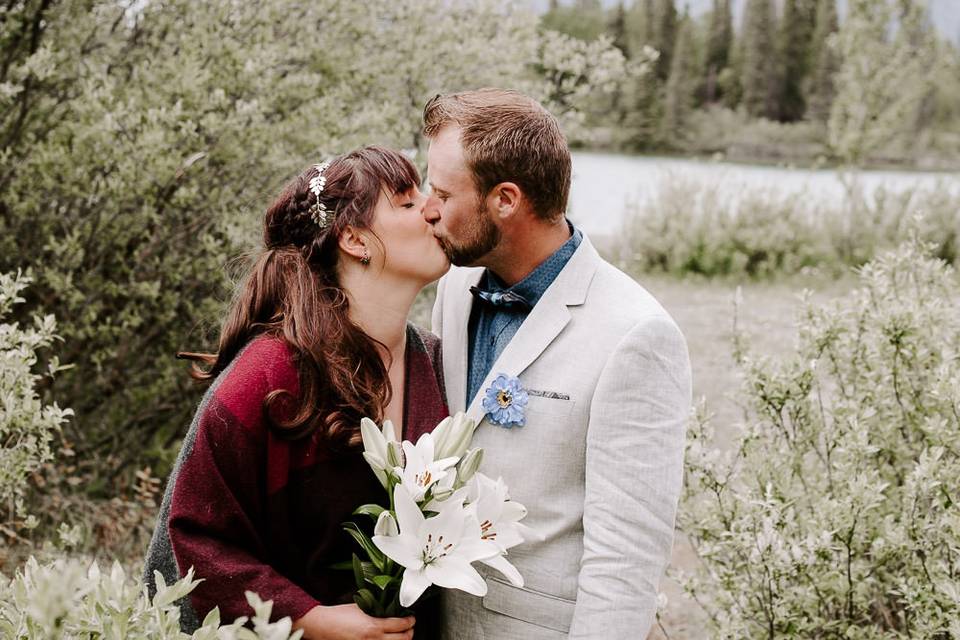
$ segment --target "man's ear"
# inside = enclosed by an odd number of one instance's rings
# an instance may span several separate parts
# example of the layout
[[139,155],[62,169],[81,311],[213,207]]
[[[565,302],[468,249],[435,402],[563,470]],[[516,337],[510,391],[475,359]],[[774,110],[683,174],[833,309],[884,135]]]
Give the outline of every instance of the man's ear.
[[367,244],[367,239],[363,233],[358,229],[349,224],[340,235],[338,242],[339,249],[358,260],[362,259],[366,256],[369,260],[370,253]]
[[519,186],[511,182],[502,182],[495,186],[491,191],[488,200],[492,209],[499,218],[504,219],[509,218],[519,213],[524,196]]

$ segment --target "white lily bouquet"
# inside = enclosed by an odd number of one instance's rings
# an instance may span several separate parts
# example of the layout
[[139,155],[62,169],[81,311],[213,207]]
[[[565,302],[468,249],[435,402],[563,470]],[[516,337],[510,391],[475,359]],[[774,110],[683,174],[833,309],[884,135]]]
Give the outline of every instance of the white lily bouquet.
[[403,616],[431,585],[462,590],[478,596],[486,595],[487,585],[472,564],[478,561],[499,571],[515,586],[523,586],[523,578],[506,557],[509,549],[525,541],[543,538],[521,523],[527,512],[524,506],[509,499],[507,485],[500,479],[494,480],[477,471],[484,455],[481,448],[468,449],[477,423],[461,413],[443,420],[432,432],[422,435],[415,444],[408,441],[398,442],[392,422],[385,420],[382,429],[365,417],[361,423],[365,459],[389,495],[389,510],[377,505],[364,505],[353,512],[375,518],[374,536],[369,537],[354,522],[345,523],[344,527],[361,546],[367,559],[353,555],[352,566],[358,590],[353,599],[368,614],[379,617]]

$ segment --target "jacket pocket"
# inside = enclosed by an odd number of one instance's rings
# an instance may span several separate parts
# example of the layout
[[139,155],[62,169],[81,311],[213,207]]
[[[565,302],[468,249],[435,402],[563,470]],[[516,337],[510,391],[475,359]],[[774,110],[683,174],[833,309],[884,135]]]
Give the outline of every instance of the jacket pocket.
[[515,587],[494,577],[487,577],[488,591],[482,600],[483,608],[524,622],[568,634],[574,613],[575,601],[528,589]]
[[562,417],[568,416],[572,411],[575,405],[575,401],[568,399],[562,399],[529,395],[527,407],[532,413]]

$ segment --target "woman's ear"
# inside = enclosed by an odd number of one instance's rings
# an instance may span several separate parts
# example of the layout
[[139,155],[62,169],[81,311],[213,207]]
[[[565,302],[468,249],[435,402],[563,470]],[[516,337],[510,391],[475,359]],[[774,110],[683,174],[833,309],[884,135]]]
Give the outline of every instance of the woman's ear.
[[489,196],[491,205],[493,210],[499,218],[504,219],[508,218],[519,212],[523,196],[519,186],[511,182],[502,182],[495,186]]
[[348,225],[340,235],[338,242],[340,250],[362,262],[369,261],[370,253],[367,244],[367,239],[361,231],[352,226]]

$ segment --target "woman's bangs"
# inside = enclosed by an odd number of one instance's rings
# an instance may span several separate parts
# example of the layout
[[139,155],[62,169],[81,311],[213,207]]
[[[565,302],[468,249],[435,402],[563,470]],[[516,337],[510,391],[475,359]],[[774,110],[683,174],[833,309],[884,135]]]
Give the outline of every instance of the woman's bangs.
[[391,150],[383,150],[383,172],[382,179],[383,185],[393,193],[404,193],[420,185],[421,181],[419,173],[416,167],[406,156],[399,152]]

